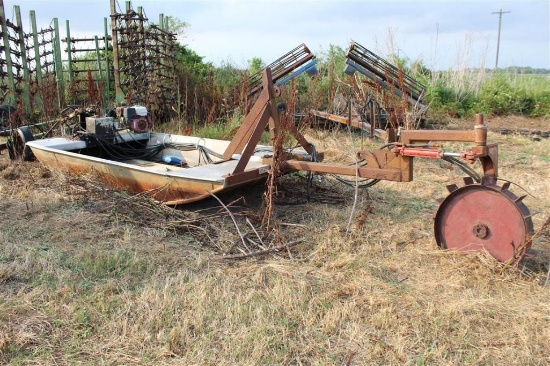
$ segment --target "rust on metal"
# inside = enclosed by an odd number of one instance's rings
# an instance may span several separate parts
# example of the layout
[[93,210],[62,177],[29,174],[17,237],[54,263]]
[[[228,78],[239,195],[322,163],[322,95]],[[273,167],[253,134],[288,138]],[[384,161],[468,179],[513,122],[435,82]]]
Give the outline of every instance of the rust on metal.
[[452,190],[450,194],[441,204],[437,212],[434,223],[434,230],[437,243],[440,247],[466,253],[486,251],[496,259],[502,262],[510,262],[520,259],[531,244],[529,238],[533,233],[533,225],[528,208],[513,194],[506,188],[489,183],[472,184]]
[[209,196],[208,190],[214,193],[221,192],[224,188],[223,183],[207,182],[195,180],[186,180],[183,182],[172,177],[168,176],[149,173],[142,170],[132,169],[123,169],[115,165],[108,165],[95,162],[91,160],[86,160],[79,157],[69,156],[61,154],[54,154],[36,149],[32,149],[38,160],[45,165],[53,167],[61,171],[69,172],[72,174],[87,174],[92,172],[108,185],[114,187],[135,193],[148,192],[156,199],[169,205],[183,204],[197,201]]
[[319,173],[326,173],[351,176],[357,176],[361,178],[379,179],[393,181],[403,181],[403,172],[401,169],[393,168],[379,168],[361,167],[357,168],[354,166],[344,166],[340,164],[335,164],[292,160],[288,160],[281,163],[281,167],[283,170],[287,169],[297,171],[309,171]]

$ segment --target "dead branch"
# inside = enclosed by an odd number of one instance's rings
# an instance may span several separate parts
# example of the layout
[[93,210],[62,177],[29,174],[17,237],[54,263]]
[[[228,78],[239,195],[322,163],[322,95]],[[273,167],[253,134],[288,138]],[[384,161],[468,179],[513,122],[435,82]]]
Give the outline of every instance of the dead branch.
[[216,199],[228,213],[230,216],[242,241],[244,247],[247,248],[247,245],[244,237],[241,232],[239,227],[233,214],[228,208],[215,194],[210,191],[207,191],[210,195]]
[[246,254],[240,254],[223,256],[220,258],[225,259],[244,259],[249,257],[253,257],[260,256],[272,253],[281,251],[282,250],[286,250],[304,241],[304,238],[293,241],[284,245],[254,252],[253,252]]

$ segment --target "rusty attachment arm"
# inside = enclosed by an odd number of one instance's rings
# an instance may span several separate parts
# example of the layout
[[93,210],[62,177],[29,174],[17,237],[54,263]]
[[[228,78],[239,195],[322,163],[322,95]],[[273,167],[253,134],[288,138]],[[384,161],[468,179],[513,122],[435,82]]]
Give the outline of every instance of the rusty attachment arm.
[[[225,151],[223,155],[225,160],[229,160],[235,155],[240,155],[238,163],[232,174],[233,175],[244,173],[245,168],[254,152],[263,131],[269,126],[270,139],[273,146],[280,129],[279,114],[275,103],[275,99],[279,94],[279,88],[274,85],[272,74],[270,68],[266,68],[262,73],[262,89],[258,98]],[[294,126],[290,126],[289,131],[296,139],[307,153],[312,156],[314,152],[312,147],[301,133]]]
[[[477,174],[467,165],[479,160],[482,166],[484,179],[493,181],[497,179],[498,148],[497,144],[487,144],[487,130],[482,116],[478,114],[474,130],[454,131],[407,130],[401,131],[399,142],[391,143],[389,149],[370,151],[361,151],[357,153],[358,159],[363,159],[367,162],[367,166],[359,167],[344,167],[338,164],[307,162],[301,162],[289,160],[284,163],[283,167],[290,170],[303,170],[315,172],[354,176],[357,175],[362,178],[376,179],[405,182],[412,181],[413,177],[413,159],[416,157],[451,160],[461,159],[461,169],[472,175]],[[468,150],[456,153],[443,150],[440,145],[433,143],[440,141],[468,142],[475,144]]]

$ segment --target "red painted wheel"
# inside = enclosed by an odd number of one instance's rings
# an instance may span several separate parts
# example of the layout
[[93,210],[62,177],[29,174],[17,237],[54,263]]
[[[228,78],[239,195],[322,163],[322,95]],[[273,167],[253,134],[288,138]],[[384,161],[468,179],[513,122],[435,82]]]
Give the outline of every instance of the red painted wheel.
[[449,186],[450,194],[441,204],[435,217],[434,228],[436,241],[441,248],[456,250],[460,252],[473,252],[486,251],[499,261],[504,262],[521,259],[530,243],[529,238],[533,233],[533,226],[528,209],[522,201],[525,196],[519,198],[508,190],[509,183],[502,187],[491,184],[471,184],[460,188]]

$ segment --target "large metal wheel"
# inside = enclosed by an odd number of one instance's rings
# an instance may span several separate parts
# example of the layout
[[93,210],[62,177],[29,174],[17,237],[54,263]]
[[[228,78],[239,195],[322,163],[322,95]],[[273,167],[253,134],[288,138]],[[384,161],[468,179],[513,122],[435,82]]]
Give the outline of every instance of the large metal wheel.
[[533,226],[529,210],[521,200],[526,196],[518,197],[508,190],[509,184],[502,186],[491,184],[474,184],[465,178],[467,185],[459,188],[455,185],[448,187],[450,194],[441,204],[435,217],[434,228],[436,241],[441,248],[456,250],[460,252],[473,252],[486,251],[500,262],[518,261],[522,258],[530,243],[529,239],[533,232]]

